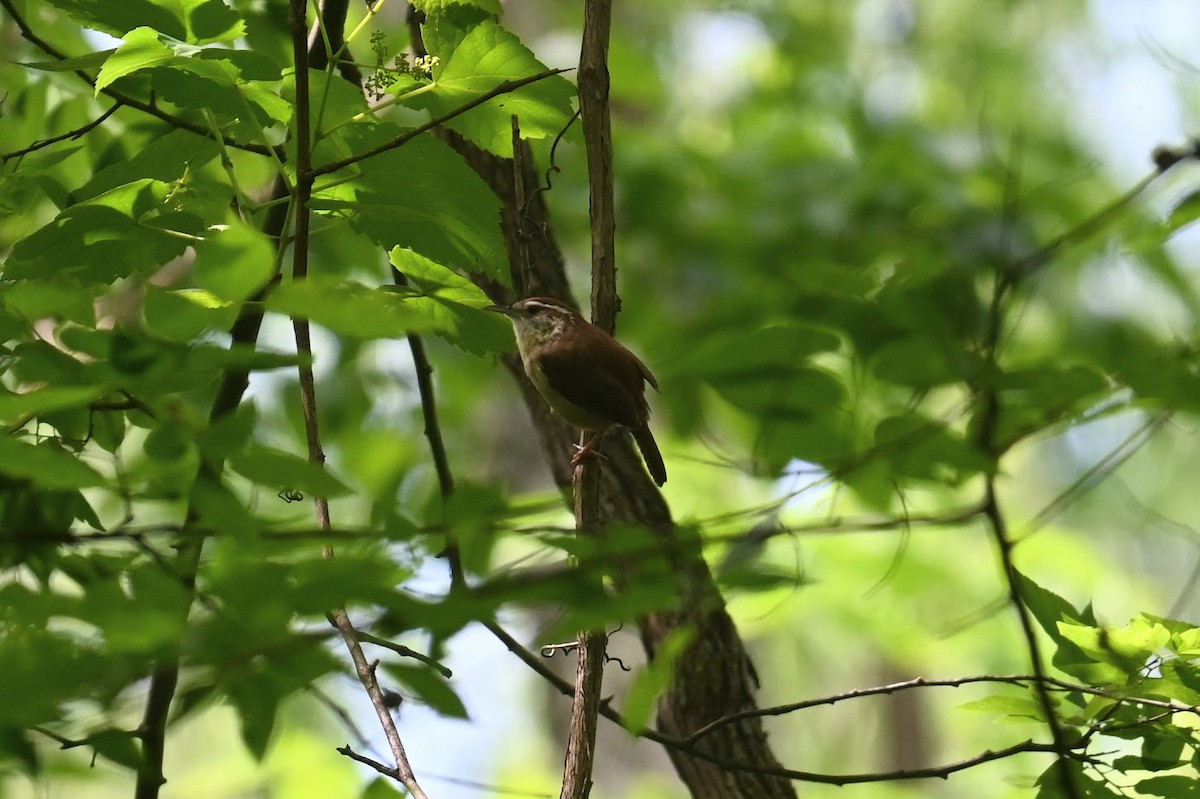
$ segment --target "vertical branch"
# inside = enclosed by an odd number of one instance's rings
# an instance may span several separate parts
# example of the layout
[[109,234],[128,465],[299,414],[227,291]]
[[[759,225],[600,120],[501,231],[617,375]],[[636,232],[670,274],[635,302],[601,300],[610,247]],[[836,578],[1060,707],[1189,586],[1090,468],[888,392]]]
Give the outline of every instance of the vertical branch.
[[[314,179],[311,156],[310,101],[308,39],[305,19],[307,0],[290,0],[289,26],[292,38],[296,77],[296,183],[293,200],[295,215],[292,272],[293,282],[307,278],[311,196]],[[357,633],[343,607],[330,612],[330,620],[338,630],[354,662],[357,674],[372,703],[390,746],[396,765],[394,775],[416,799],[427,799],[413,773],[403,744],[375,675],[375,667],[363,653]],[[293,322],[297,351],[303,356],[298,367],[301,401],[309,458],[314,464],[323,465],[325,459],[320,439],[314,377],[311,364],[312,349],[309,324],[306,319],[296,318]],[[317,496],[314,501],[316,520],[319,530],[328,531],[331,526],[328,499]],[[325,557],[333,557],[332,547],[325,547]]]
[[[611,24],[611,0],[587,0],[578,75],[578,85],[588,167],[592,278],[591,301],[594,322],[611,333],[615,327],[616,307],[615,230],[611,124],[608,105],[610,83],[607,60]],[[578,660],[560,799],[586,799],[590,792],[605,650],[608,639],[603,632],[584,631],[579,634]],[[600,475],[596,467],[584,461],[575,471],[575,525],[581,535],[595,535],[598,531],[600,515]]]
[[582,115],[588,171],[592,277],[591,296],[593,322],[610,333],[614,332],[617,307],[615,251],[615,221],[612,131],[609,104],[610,78],[607,62],[611,23],[611,0],[588,0],[586,4],[581,53],[578,74],[578,90]]
[[[1017,614],[1034,676],[1033,687],[1047,724],[1059,762],[1059,777],[1064,794],[1069,799],[1082,799],[1082,794],[1067,761],[1070,747],[1050,693],[1045,664],[1033,616],[1020,592],[1020,582],[1013,556],[1014,544],[999,502],[996,486],[996,475],[994,471],[985,475],[984,497],[982,508],[998,552],[1007,587],[1007,597]],[[988,365],[986,383],[982,386],[978,441],[981,449],[998,461],[996,432],[1002,405],[993,377],[999,373],[999,353],[1005,320],[1004,307],[1020,276],[1008,258],[996,268],[986,328],[983,333],[982,352]],[[1018,167],[1012,167],[1009,172],[1006,188],[1002,224],[1006,238],[1012,225],[1016,207]],[[1014,139],[1012,154],[1015,163],[1019,163],[1022,141],[1019,136]]]

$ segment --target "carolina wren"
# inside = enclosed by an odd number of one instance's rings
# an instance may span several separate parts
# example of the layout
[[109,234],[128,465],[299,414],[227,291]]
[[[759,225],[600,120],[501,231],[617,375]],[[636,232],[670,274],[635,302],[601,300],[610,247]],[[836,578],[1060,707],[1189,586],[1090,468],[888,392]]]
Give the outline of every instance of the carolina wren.
[[591,438],[572,456],[571,465],[576,466],[589,454],[594,452],[604,434],[613,427],[625,427],[631,432],[642,454],[649,472],[657,485],[663,485],[667,478],[664,462],[648,424],[649,410],[644,394],[645,381],[658,390],[657,381],[641,360],[607,333],[558,300],[542,297],[522,299],[510,306],[493,306],[489,309],[505,314],[511,320],[525,371],[532,383],[555,412],[573,425],[592,433]]

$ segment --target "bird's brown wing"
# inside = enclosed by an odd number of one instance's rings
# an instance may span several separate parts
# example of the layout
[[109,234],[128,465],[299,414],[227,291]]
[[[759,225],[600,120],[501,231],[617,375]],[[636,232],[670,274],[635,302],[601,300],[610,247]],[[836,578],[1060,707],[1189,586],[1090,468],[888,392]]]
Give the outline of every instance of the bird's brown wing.
[[[555,392],[587,414],[608,424],[615,423],[631,428],[641,426],[645,420],[644,399],[634,396],[621,382],[608,364],[570,354],[549,350],[539,358],[539,366],[546,380]],[[567,418],[575,424],[595,428],[602,426],[594,423],[583,425],[580,420]],[[638,385],[640,389],[642,376],[638,374]]]

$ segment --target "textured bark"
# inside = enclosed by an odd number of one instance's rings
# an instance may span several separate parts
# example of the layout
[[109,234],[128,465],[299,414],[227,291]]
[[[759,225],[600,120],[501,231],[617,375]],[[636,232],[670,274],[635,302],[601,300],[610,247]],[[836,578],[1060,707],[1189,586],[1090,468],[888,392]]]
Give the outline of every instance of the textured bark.
[[[658,721],[660,732],[682,738],[720,717],[757,708],[749,658],[701,552],[680,542],[668,507],[627,436],[614,434],[604,444],[605,461],[601,469],[601,522],[637,523],[653,531],[673,559],[673,572],[681,577],[676,608],[653,613],[638,621],[647,656],[653,658],[669,635],[688,626],[695,632],[694,641],[677,663],[675,681],[660,703]],[[523,296],[539,294],[570,300],[561,252],[553,236],[541,193],[532,197],[522,215],[516,206],[512,162],[486,153],[451,132],[444,135],[504,201],[503,224],[516,285],[524,285]],[[797,795],[790,781],[765,775],[728,771],[674,749],[667,750],[681,779],[697,799],[781,799]],[[574,431],[551,412],[525,376],[519,359],[513,356],[504,361],[522,391],[558,485],[568,491],[573,476],[567,464]],[[723,726],[702,739],[698,747],[732,761],[763,767],[779,767],[759,717]],[[513,298],[505,287],[481,277],[480,282],[495,302],[510,302]],[[532,167],[526,166],[525,186],[538,185]],[[522,160],[528,166],[533,160],[527,152]],[[518,266],[527,254],[528,267]]]
[[[756,709],[754,674],[747,654],[701,551],[680,541],[668,507],[626,434],[614,434],[605,440],[601,474],[599,524],[634,523],[653,531],[671,559],[671,572],[679,582],[676,607],[652,613],[638,621],[646,655],[653,659],[666,640],[676,631],[687,628],[695,633],[690,647],[677,661],[673,683],[659,703],[658,726],[663,734],[682,739],[709,723],[730,714]],[[516,297],[549,296],[573,303],[562,254],[553,233],[547,208],[531,153],[524,143],[513,161],[483,151],[455,132],[443,129],[438,136],[455,149],[503,201],[502,224]],[[797,795],[789,779],[723,769],[672,747],[667,751],[682,781],[696,799],[788,799]],[[555,481],[569,497],[573,474],[568,462],[574,430],[552,412],[526,377],[519,358],[513,354],[504,360],[533,419]],[[768,768],[779,768],[759,716],[720,727],[697,744],[704,751],[720,754],[724,761]],[[474,277],[495,303],[508,304],[514,299],[512,290],[481,274]],[[409,18],[414,43],[420,51],[419,12]],[[522,169],[519,184],[516,178],[514,162]],[[635,579],[637,574],[628,570],[622,579]]]

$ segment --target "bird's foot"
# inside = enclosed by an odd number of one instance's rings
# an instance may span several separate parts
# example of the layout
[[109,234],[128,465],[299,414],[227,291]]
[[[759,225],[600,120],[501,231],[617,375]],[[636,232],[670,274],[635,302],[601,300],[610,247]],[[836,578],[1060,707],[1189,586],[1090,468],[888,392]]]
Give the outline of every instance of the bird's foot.
[[586,459],[594,457],[602,461],[607,462],[607,457],[597,449],[596,442],[590,442],[584,445],[572,444],[575,451],[570,460],[570,466],[573,468],[580,466]]

